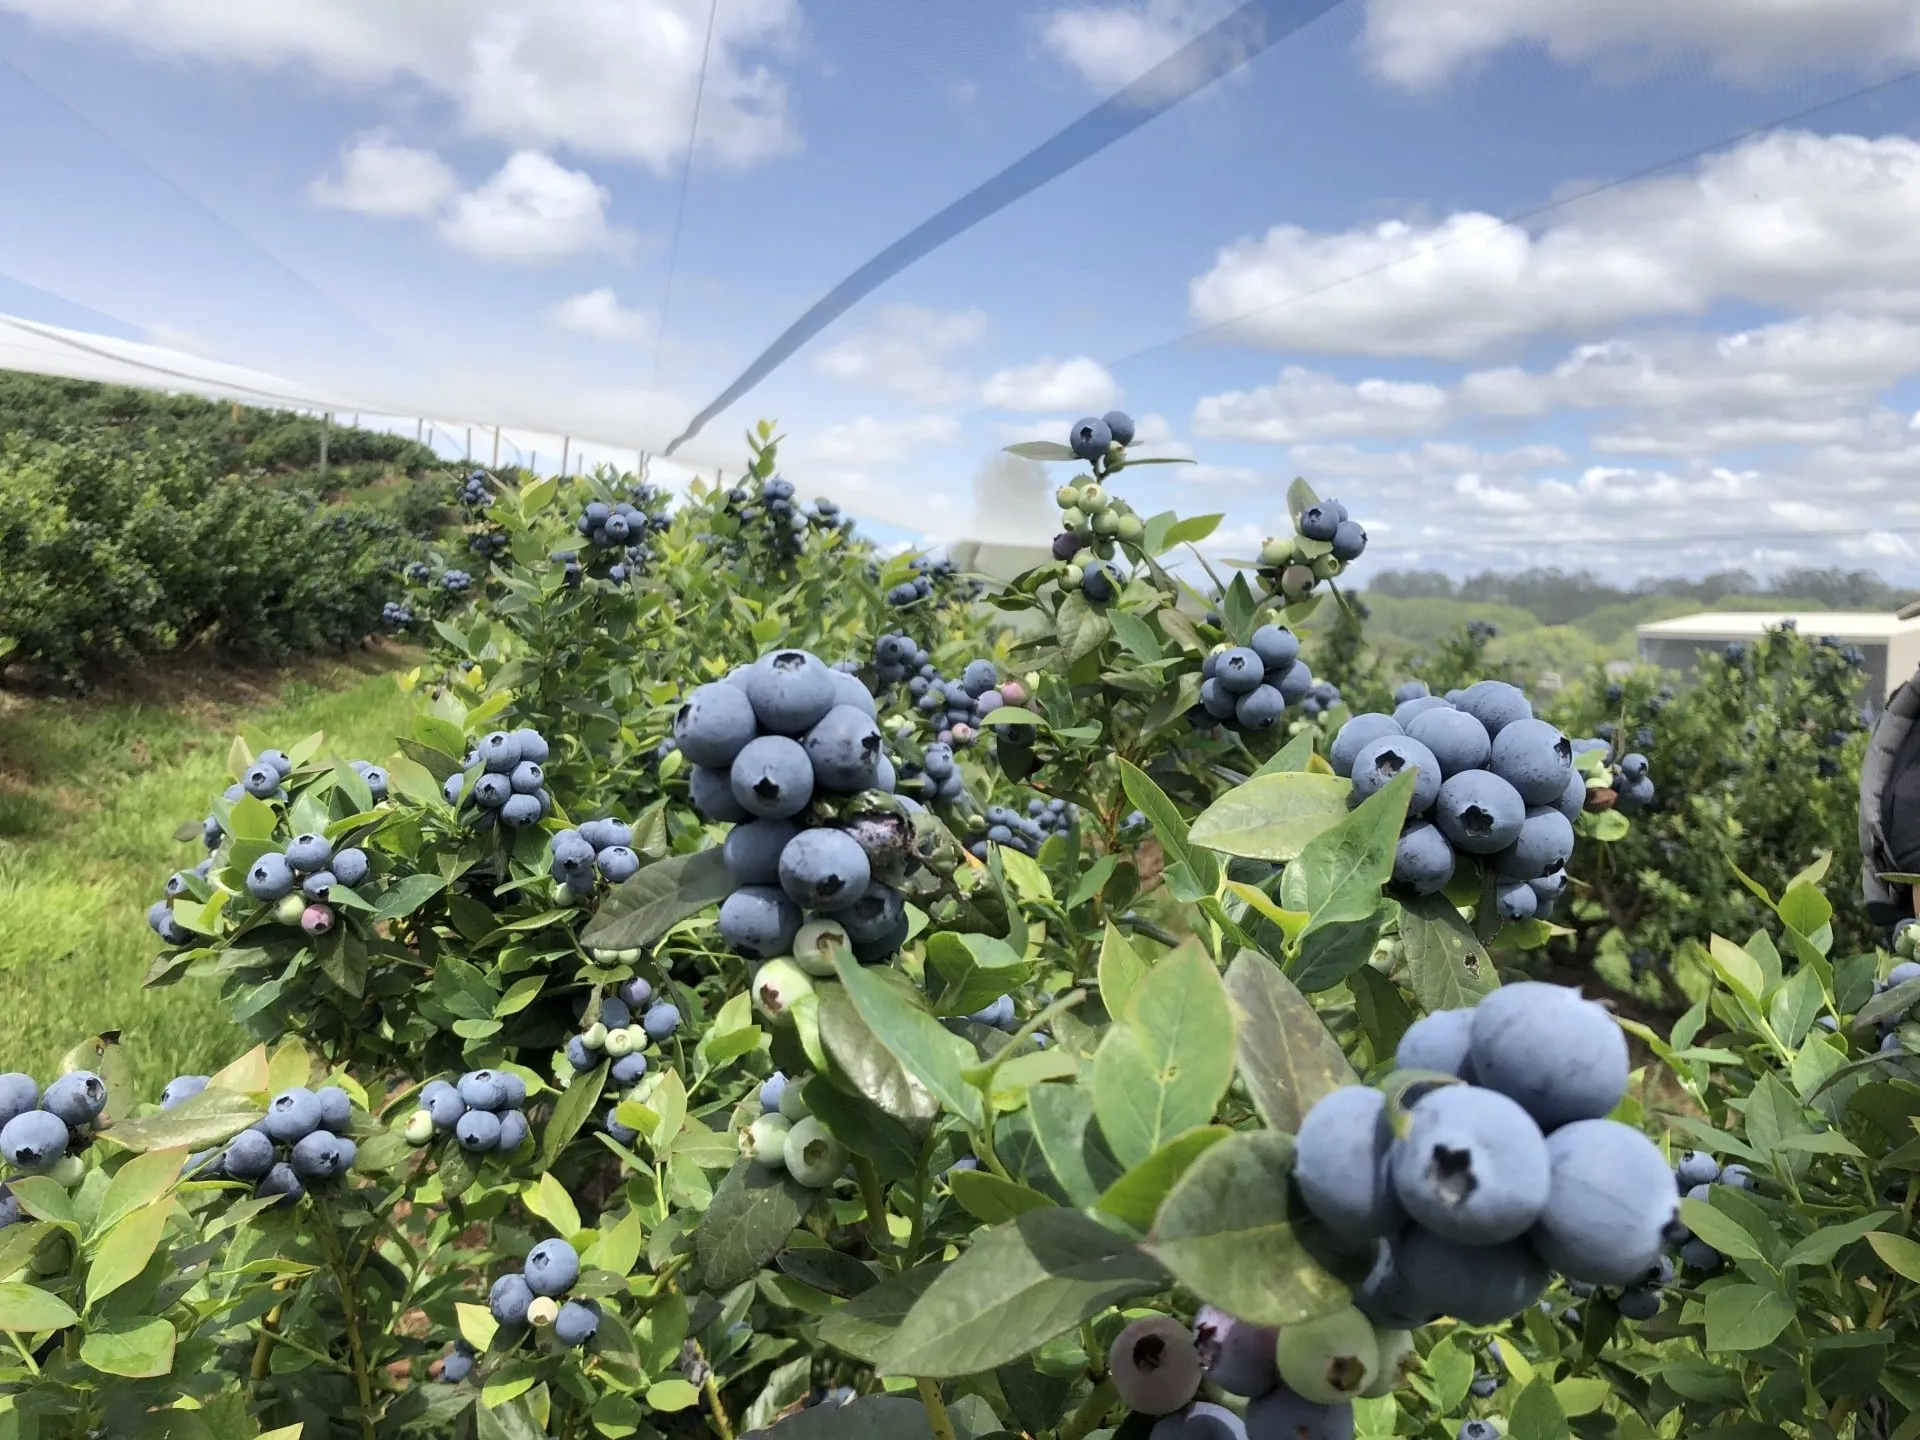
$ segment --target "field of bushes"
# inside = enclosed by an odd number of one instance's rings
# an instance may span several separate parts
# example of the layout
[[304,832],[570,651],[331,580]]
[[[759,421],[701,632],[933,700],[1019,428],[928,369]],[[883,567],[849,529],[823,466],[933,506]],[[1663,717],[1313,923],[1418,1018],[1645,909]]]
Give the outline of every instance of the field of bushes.
[[[1860,577],[1801,575],[1699,595],[1619,592],[1587,577],[1372,577],[1360,525],[1303,481],[1258,566],[1181,582],[1221,517],[1135,511],[1125,415],[1017,446],[1061,482],[1053,559],[1003,585],[871,546],[838,508],[781,478],[776,428],[755,427],[740,481],[671,498],[639,477],[453,473],[395,449],[357,489],[317,491],[299,433],[209,406],[83,395],[0,431],[1,631],[15,667],[0,694],[0,954],[23,1024],[0,1075],[0,1438],[862,1437],[866,1440],[1492,1440],[1920,1436],[1920,960],[1859,913],[1854,791],[1866,739],[1856,652],[1788,629],[1708,658],[1693,680],[1603,668],[1635,618],[1674,604],[1882,604]],[[209,570],[223,527],[360,537],[335,596],[241,546]],[[414,524],[364,492],[431,486]],[[76,645],[62,615],[113,639]]]

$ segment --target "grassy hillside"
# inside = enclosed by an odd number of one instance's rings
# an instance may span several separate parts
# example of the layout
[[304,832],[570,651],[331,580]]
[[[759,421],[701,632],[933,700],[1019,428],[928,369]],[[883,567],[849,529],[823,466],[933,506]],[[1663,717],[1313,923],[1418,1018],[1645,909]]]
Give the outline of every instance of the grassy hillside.
[[195,864],[205,853],[197,842],[176,842],[175,828],[204,816],[210,796],[226,786],[225,755],[236,730],[282,747],[319,729],[343,756],[383,756],[404,724],[404,698],[393,678],[400,660],[387,653],[275,674],[204,671],[151,679],[108,700],[18,700],[0,693],[0,971],[7,978],[13,1024],[4,1068],[47,1074],[75,1037],[119,1029],[136,1075],[150,1094],[176,1073],[203,1072],[236,1054],[240,1038],[207,986],[188,983],[149,992],[140,987],[157,947],[143,917],[171,870]]

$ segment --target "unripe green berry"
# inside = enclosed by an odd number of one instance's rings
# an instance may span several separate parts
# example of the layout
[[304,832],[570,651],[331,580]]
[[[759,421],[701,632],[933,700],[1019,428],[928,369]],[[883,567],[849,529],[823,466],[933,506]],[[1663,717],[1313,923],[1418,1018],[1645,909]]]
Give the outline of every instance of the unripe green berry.
[[1379,1357],[1379,1368],[1371,1383],[1361,1392],[1363,1398],[1382,1398],[1405,1383],[1421,1364],[1412,1334],[1406,1330],[1376,1330],[1375,1336]]
[[281,925],[296,926],[300,924],[308,903],[303,895],[296,891],[275,903],[274,918]]
[[550,1325],[557,1316],[560,1307],[558,1299],[548,1296],[537,1296],[528,1307],[527,1316],[528,1323],[537,1328]]
[[1110,498],[1105,490],[1097,484],[1091,484],[1083,488],[1078,506],[1082,511],[1096,515],[1108,509],[1111,504]]
[[84,1159],[75,1155],[67,1155],[58,1160],[48,1173],[50,1178],[63,1188],[70,1190],[79,1185],[85,1178],[86,1170]]
[[848,948],[851,942],[846,930],[839,922],[829,919],[808,921],[801,927],[793,943],[793,957],[802,969],[813,977],[831,977],[835,974],[834,957]]
[[1083,566],[1077,563],[1071,563],[1064,567],[1061,579],[1062,585],[1069,588],[1077,588],[1083,583],[1085,572]]
[[743,1158],[770,1168],[784,1168],[784,1145],[793,1124],[779,1113],[761,1115],[739,1132],[739,1151]]
[[1079,507],[1069,507],[1063,511],[1061,521],[1064,529],[1077,532],[1081,529],[1087,517]]
[[424,1108],[415,1111],[409,1118],[403,1131],[403,1137],[409,1144],[417,1147],[427,1145],[434,1136],[434,1127],[432,1113]]
[[829,1134],[817,1119],[810,1116],[792,1124],[783,1145],[787,1169],[794,1179],[811,1188],[827,1188],[845,1171],[849,1156],[847,1150]]
[[617,1059],[629,1054],[636,1048],[636,1038],[630,1028],[622,1027],[607,1031],[605,1038],[605,1052],[611,1057]]
[[1346,1403],[1365,1392],[1381,1369],[1379,1346],[1372,1325],[1357,1308],[1351,1306],[1300,1325],[1283,1327],[1276,1345],[1276,1360],[1283,1383],[1302,1398],[1320,1406]]
[[1095,534],[1102,537],[1111,537],[1118,533],[1121,523],[1121,517],[1108,508],[1094,515],[1092,525]]
[[803,1084],[800,1078],[790,1080],[783,1090],[778,1110],[778,1114],[791,1124],[796,1123],[811,1116],[811,1111],[803,1096]]
[[1293,537],[1268,537],[1263,543],[1259,557],[1260,562],[1263,566],[1272,567],[1284,566],[1292,560],[1294,553]]
[[591,1051],[600,1051],[605,1047],[608,1036],[608,1029],[602,1022],[596,1022],[582,1034],[582,1043]]
[[1144,521],[1134,514],[1128,514],[1121,517],[1116,536],[1125,543],[1137,543],[1144,538],[1146,529]]
[[1330,553],[1315,558],[1311,566],[1316,579],[1327,580],[1337,577],[1342,567],[1340,561]]
[[1072,510],[1080,504],[1081,492],[1079,488],[1070,484],[1060,486],[1057,490],[1055,498],[1058,505],[1062,510]]
[[791,1024],[791,1007],[813,991],[812,979],[792,958],[776,957],[761,966],[752,981],[754,1008],[771,1023],[776,1025]]

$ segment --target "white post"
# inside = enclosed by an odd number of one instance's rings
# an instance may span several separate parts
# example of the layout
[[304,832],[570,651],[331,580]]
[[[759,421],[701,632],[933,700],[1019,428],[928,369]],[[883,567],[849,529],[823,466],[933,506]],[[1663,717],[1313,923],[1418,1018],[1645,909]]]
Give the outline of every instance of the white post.
[[330,429],[332,420],[332,411],[324,412],[319,452],[319,472],[322,477],[326,474],[328,463]]
[[563,450],[559,470],[560,477],[564,477],[568,471],[570,444],[570,436],[563,436]]
[[501,435],[500,427],[496,425],[494,429],[492,468],[497,470],[499,466],[499,455]]
[[470,462],[472,453],[471,449],[472,431],[472,426],[467,426],[465,433],[465,459]]

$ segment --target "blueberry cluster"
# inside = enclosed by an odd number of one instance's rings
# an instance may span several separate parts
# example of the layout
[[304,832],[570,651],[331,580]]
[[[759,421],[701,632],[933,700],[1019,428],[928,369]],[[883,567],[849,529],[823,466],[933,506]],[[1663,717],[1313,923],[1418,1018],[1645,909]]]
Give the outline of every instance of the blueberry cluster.
[[612,504],[596,500],[587,505],[577,524],[579,531],[596,549],[618,552],[619,557],[608,570],[606,578],[618,585],[641,573],[654,556],[648,538],[669,528],[672,520],[665,510],[665,493],[643,482],[634,491],[638,503],[623,500]]
[[449,804],[459,807],[464,803],[476,829],[489,830],[497,823],[516,830],[535,825],[552,811],[552,799],[545,786],[544,764],[551,751],[547,741],[535,730],[524,728],[512,731],[494,731],[485,736],[464,761],[468,771],[479,765],[483,772],[469,785],[465,771],[449,776],[442,790]]
[[420,1107],[408,1120],[402,1135],[412,1146],[425,1146],[438,1135],[452,1134],[462,1150],[477,1155],[495,1152],[511,1155],[529,1139],[530,1127],[523,1111],[527,1091],[521,1078],[507,1070],[481,1069],[461,1075],[456,1084],[441,1080],[428,1081],[419,1095]]
[[452,1348],[442,1359],[439,1375],[440,1383],[459,1384],[471,1375],[477,1360],[476,1352],[464,1339],[456,1340]]
[[948,678],[932,663],[931,654],[904,632],[888,632],[876,640],[873,658],[876,677],[884,687],[904,686],[917,714],[932,728],[938,745],[966,748],[978,738],[982,718],[1005,705],[1021,705],[1028,698],[1025,686],[1016,680],[1001,682],[994,660],[982,656],[969,661],[958,678]]
[[983,860],[987,858],[989,844],[1007,846],[1036,857],[1048,834],[1066,834],[1078,819],[1079,808],[1058,797],[1051,800],[1036,799],[1029,802],[1027,816],[1005,806],[992,804],[975,823],[984,826],[984,834],[967,844],[970,853]]
[[[1908,919],[1896,929],[1893,940],[1896,955],[1901,957],[1884,980],[1876,981],[1875,995],[1920,980],[1920,961],[1913,958],[1917,952],[1916,942],[1920,940],[1920,922]],[[1877,1030],[1880,1051],[1889,1053],[1898,1052],[1920,1055],[1920,1000],[1904,1011],[1891,1014],[1880,1020]]]
[[745,484],[733,487],[727,494],[726,507],[744,526],[758,524],[763,526],[767,545],[784,558],[797,557],[804,549],[805,537],[810,529],[849,529],[850,525],[834,502],[822,498],[810,509],[794,502],[795,489],[792,483],[776,475],[760,483],[757,492]]
[[1269,590],[1291,604],[1307,599],[1319,583],[1340,577],[1350,563],[1360,558],[1367,545],[1366,532],[1339,500],[1327,498],[1305,507],[1295,518],[1295,535],[1266,538],[1259,554],[1257,573]]
[[[663,1042],[677,1031],[682,1019],[676,1006],[666,1001],[652,1002],[653,990],[647,979],[636,977],[620,986],[617,993],[599,997],[596,1018],[580,1033],[570,1038],[565,1048],[566,1059],[576,1074],[592,1070],[603,1053],[610,1061],[610,1075],[615,1085],[625,1089],[637,1083],[647,1073],[648,1063],[643,1051],[649,1045]],[[592,997],[582,997],[577,1005],[582,1019],[593,1009]],[[633,1022],[636,1011],[642,1015],[637,1025]]]
[[[351,1097],[339,1086],[327,1086],[317,1090],[296,1086],[274,1095],[264,1118],[232,1138],[225,1150],[196,1166],[196,1179],[225,1178],[254,1183],[257,1198],[276,1198],[278,1207],[291,1207],[313,1186],[344,1177],[356,1159],[357,1146],[348,1133],[352,1120]],[[176,1105],[205,1085],[204,1077],[179,1077],[168,1087]]]
[[443,572],[439,582],[442,588],[451,593],[464,593],[472,587],[472,577],[468,572],[450,568]]
[[760,1115],[740,1127],[738,1134],[739,1151],[746,1160],[769,1169],[784,1170],[802,1185],[817,1189],[829,1188],[846,1172],[850,1154],[812,1115],[802,1096],[802,1080],[790,1081],[778,1071],[762,1085],[759,1095]]
[[244,883],[250,895],[263,903],[279,905],[275,918],[286,924],[299,924],[308,935],[319,936],[331,929],[335,918],[333,907],[326,902],[336,884],[350,889],[365,879],[371,867],[364,851],[352,847],[335,852],[330,841],[320,833],[304,833],[293,838],[283,851],[268,852],[256,858],[248,870]]
[[483,509],[491,504],[492,497],[484,470],[475,469],[465,477],[458,488],[457,497],[459,504],[470,510]]
[[910,562],[914,575],[889,589],[884,598],[889,605],[900,609],[933,596],[935,576],[951,574],[953,569],[950,562],[943,560],[935,561],[923,556],[917,556]]
[[[71,1071],[42,1088],[31,1076],[20,1072],[0,1074],[0,1156],[16,1173],[49,1174],[65,1185],[79,1182],[79,1160],[68,1153],[86,1137],[107,1105],[108,1093],[102,1077],[90,1071]],[[0,1197],[0,1224],[10,1224],[21,1218],[17,1202],[10,1194]]]
[[1481,681],[1446,698],[1433,696],[1417,681],[1399,687],[1392,716],[1371,711],[1349,720],[1336,735],[1328,755],[1336,774],[1352,778],[1354,803],[1366,799],[1410,767],[1417,775],[1396,857],[1394,882],[1419,895],[1438,893],[1453,881],[1463,856],[1488,866],[1495,880],[1497,910],[1503,920],[1518,921],[1550,914],[1564,891],[1575,839],[1573,823],[1587,802],[1587,781],[1574,765],[1574,744],[1553,725],[1535,718],[1524,692],[1505,682]]
[[[1666,1249],[1680,1238],[1676,1179],[1659,1149],[1637,1130],[1606,1118],[1627,1090],[1629,1059],[1624,1033],[1610,1012],[1571,989],[1526,981],[1497,989],[1471,1008],[1436,1012],[1409,1026],[1394,1057],[1398,1075],[1387,1082],[1399,1099],[1392,1107],[1381,1090],[1355,1085],[1332,1091],[1307,1114],[1297,1136],[1294,1182],[1302,1202],[1327,1229],[1347,1244],[1374,1247],[1377,1262],[1353,1302],[1372,1324],[1397,1330],[1417,1328],[1447,1314],[1471,1325],[1496,1325],[1539,1301],[1556,1271],[1574,1282],[1638,1291],[1662,1274]],[[1282,1378],[1294,1383],[1285,1363],[1283,1331]]]
[[1219,645],[1203,661],[1199,703],[1192,715],[1196,724],[1209,728],[1219,725],[1244,732],[1271,731],[1281,724],[1290,705],[1304,707],[1311,698],[1315,680],[1305,662],[1299,659],[1299,641],[1290,629],[1270,623],[1257,628],[1246,647]]
[[1329,681],[1314,679],[1300,705],[1301,713],[1309,718],[1317,718],[1334,710],[1342,704],[1342,695],[1338,688]]
[[1655,787],[1649,772],[1650,768],[1646,755],[1635,752],[1628,752],[1612,768],[1612,787],[1616,793],[1616,807],[1627,812],[1642,810],[1651,805],[1655,797]]
[[[1713,1156],[1694,1150],[1683,1156],[1674,1168],[1675,1183],[1688,1199],[1709,1203],[1712,1189],[1717,1185],[1747,1191],[1755,1189],[1754,1177],[1746,1166],[1738,1164],[1722,1166]],[[1706,1242],[1689,1234],[1679,1249],[1680,1262],[1687,1269],[1705,1276],[1717,1272],[1725,1263],[1724,1256]],[[1624,1302],[1621,1311],[1627,1313]]]
[[775,650],[717,682],[693,689],[674,717],[673,738],[688,761],[692,804],[709,820],[734,825],[724,844],[724,859],[737,887],[720,908],[720,934],[733,949],[753,960],[789,955],[807,912],[839,921],[862,962],[890,956],[907,937],[904,898],[886,881],[904,870],[911,836],[897,814],[835,819],[847,798],[893,790],[894,775],[878,725],[873,697],[855,675],[829,667],[808,651]]
[[400,630],[410,628],[414,621],[414,615],[412,609],[405,602],[389,601],[382,605],[382,622],[391,629]]
[[484,561],[489,561],[511,550],[511,538],[501,529],[484,529],[476,532],[469,539],[469,549]]
[[529,1251],[522,1270],[503,1275],[492,1284],[488,1306],[498,1325],[515,1330],[527,1325],[541,1329],[551,1325],[555,1341],[569,1347],[581,1347],[590,1342],[599,1327],[599,1311],[595,1302],[564,1299],[580,1278],[580,1257],[571,1244],[558,1238],[541,1241]]
[[632,836],[630,826],[613,818],[586,821],[577,828],[559,831],[551,840],[550,876],[578,900],[591,896],[600,877],[615,886],[632,877],[642,867],[638,854],[631,848]]
[[[173,915],[171,905],[173,900],[192,893],[192,878],[196,877],[204,881],[209,877],[213,862],[212,857],[208,857],[189,871],[177,872],[166,881],[165,896],[149,907],[146,918],[150,928],[164,943],[174,946],[183,946],[192,942],[192,933],[180,925]],[[219,844],[217,835],[213,843]]]
[[415,560],[406,566],[404,572],[404,577],[410,584],[426,584],[430,578],[430,566],[424,561]]
[[349,766],[367,785],[372,799],[375,804],[383,803],[388,797],[390,789],[390,777],[384,768],[364,760],[355,759],[349,762]]

